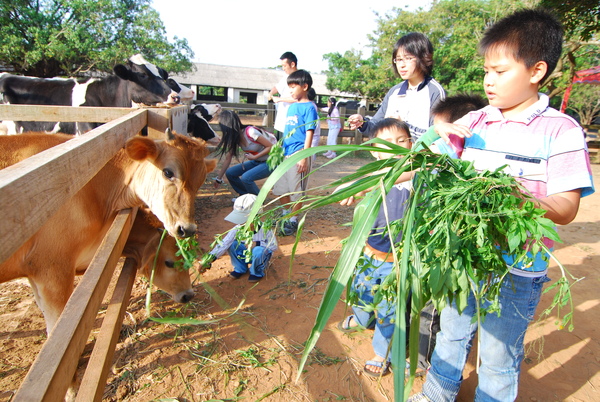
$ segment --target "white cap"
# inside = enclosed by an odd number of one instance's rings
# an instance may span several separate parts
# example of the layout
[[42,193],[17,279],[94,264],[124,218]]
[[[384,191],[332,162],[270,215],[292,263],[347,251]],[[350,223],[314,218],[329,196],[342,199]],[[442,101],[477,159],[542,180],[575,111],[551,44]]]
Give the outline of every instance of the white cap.
[[234,203],[233,210],[225,219],[235,224],[242,224],[246,223],[248,217],[253,206],[257,196],[253,194],[245,194],[238,197]]

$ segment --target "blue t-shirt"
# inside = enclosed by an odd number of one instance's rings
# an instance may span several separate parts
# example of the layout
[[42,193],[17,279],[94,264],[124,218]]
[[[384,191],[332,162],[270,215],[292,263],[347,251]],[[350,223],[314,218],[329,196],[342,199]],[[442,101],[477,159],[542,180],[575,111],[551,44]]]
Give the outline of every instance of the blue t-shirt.
[[318,120],[318,115],[316,109],[311,102],[300,102],[291,104],[288,109],[284,134],[283,146],[284,150],[284,155],[288,156],[304,148],[307,130],[315,130]]

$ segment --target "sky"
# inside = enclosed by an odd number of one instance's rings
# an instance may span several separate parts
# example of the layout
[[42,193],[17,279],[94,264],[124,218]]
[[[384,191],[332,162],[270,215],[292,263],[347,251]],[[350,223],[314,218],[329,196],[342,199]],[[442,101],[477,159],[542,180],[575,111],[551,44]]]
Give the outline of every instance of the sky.
[[410,11],[429,7],[430,0],[370,0],[354,1],[320,0],[153,0],[153,8],[158,11],[167,31],[167,37],[171,42],[174,36],[186,39],[194,54],[194,62],[246,67],[265,68],[277,67],[280,63],[279,58],[285,51],[291,51],[298,57],[298,67],[317,73],[328,69],[328,63],[321,58],[324,54],[334,52],[342,53],[350,49],[362,50],[365,56],[370,55],[368,36],[376,29],[376,12],[383,16],[395,7]]

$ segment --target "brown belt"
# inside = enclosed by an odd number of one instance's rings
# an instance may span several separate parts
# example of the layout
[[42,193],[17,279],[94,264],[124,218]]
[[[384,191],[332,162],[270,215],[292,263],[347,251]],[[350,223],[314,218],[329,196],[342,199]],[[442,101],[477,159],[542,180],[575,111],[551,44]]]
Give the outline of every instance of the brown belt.
[[364,250],[364,254],[372,258],[385,262],[394,262],[394,255],[390,252],[383,252],[376,249],[371,246],[367,243],[365,246]]

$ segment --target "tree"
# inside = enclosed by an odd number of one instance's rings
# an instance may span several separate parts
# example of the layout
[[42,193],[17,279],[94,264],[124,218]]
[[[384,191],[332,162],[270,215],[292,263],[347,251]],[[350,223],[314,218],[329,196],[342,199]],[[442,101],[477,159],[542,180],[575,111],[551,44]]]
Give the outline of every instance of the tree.
[[43,77],[66,75],[83,75],[92,71],[111,72],[113,65],[123,62],[136,53],[142,53],[148,61],[153,62],[171,72],[191,71],[193,53],[186,40],[175,37],[173,43],[167,41],[165,28],[156,11],[150,7],[150,0],[0,0],[0,64],[21,74]]
[[600,112],[600,85],[583,84],[575,84],[572,90],[567,109],[573,111],[579,116],[580,125],[588,125],[592,124],[594,118],[598,116]]
[[561,19],[566,30],[567,34],[571,32],[578,32],[582,40],[588,40],[600,30],[600,3],[596,0],[541,0],[540,5],[549,9],[554,10]]
[[[421,32],[428,36],[434,47],[434,66],[433,75],[450,94],[461,92],[471,92],[483,94],[482,82],[483,76],[482,59],[477,50],[479,41],[487,26],[520,8],[530,8],[538,5],[539,0],[434,0],[430,8],[407,11],[397,8],[382,16],[378,15],[377,28],[369,37],[373,55],[368,61],[361,60],[358,52],[346,52],[343,56],[338,53],[333,57],[328,58],[331,72],[328,81],[331,87],[365,96],[372,100],[381,100],[389,88],[400,80],[393,73],[391,65],[391,55],[395,42],[403,35],[410,32]],[[555,106],[561,101],[555,97],[562,94],[570,82],[575,71],[591,67],[588,61],[598,55],[598,42],[593,35],[584,41],[582,34],[586,32],[598,32],[591,24],[590,28],[578,26],[566,32],[563,56],[554,72],[541,89],[550,95]],[[597,0],[582,0],[591,10],[594,5],[598,8]],[[369,91],[362,86],[368,83]]]

